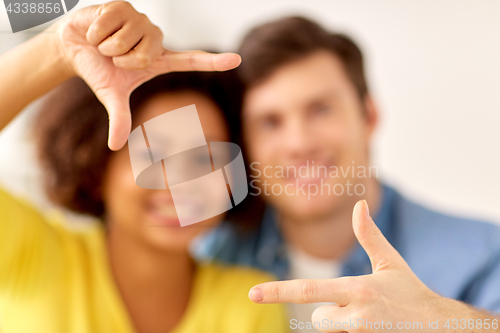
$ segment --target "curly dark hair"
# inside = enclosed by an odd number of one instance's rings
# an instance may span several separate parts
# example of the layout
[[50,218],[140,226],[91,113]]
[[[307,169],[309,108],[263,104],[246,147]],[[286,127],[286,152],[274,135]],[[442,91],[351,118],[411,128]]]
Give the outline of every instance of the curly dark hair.
[[[44,175],[44,184],[47,195],[52,202],[74,212],[89,214],[100,218],[104,217],[106,208],[102,198],[102,188],[103,178],[111,153],[107,146],[108,126],[108,117],[105,109],[85,82],[79,78],[73,78],[64,83],[48,96],[43,103],[34,123],[34,134],[38,155]],[[143,104],[156,95],[169,92],[190,91],[200,93],[211,99],[222,111],[229,129],[230,141],[242,146],[240,132],[240,107],[242,91],[240,82],[234,71],[213,73],[203,72],[170,73],[156,77],[137,88],[130,97],[132,118],[140,111]]]

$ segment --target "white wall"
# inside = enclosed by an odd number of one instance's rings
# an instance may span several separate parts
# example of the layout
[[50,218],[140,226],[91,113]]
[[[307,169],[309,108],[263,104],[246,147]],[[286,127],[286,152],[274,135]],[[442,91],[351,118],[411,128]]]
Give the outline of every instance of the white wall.
[[[382,113],[382,122],[374,142],[374,164],[380,168],[382,177],[419,201],[448,212],[478,216],[500,221],[500,108],[500,2],[493,0],[472,1],[456,0],[336,0],[309,1],[299,0],[150,0],[146,1],[132,1],[140,10],[151,15],[154,22],[163,28],[166,44],[175,49],[207,47],[233,51],[247,29],[257,23],[289,14],[300,14],[315,18],[330,28],[349,33],[359,42],[366,53],[369,81]],[[7,142],[0,136],[0,177],[6,174],[4,169],[21,154],[13,142]],[[0,49],[5,43],[6,34],[1,34]],[[79,7],[94,1],[81,1]]]

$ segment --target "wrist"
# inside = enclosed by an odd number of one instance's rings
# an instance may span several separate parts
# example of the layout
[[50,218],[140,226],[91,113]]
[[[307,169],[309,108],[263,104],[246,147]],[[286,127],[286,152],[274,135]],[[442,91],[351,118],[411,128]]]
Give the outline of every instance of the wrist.
[[62,44],[62,36],[64,32],[64,22],[58,22],[39,35],[40,38],[40,42],[46,45],[44,49],[48,51],[45,53],[46,62],[53,70],[55,75],[60,76],[61,81],[64,81],[78,74],[75,71],[69,56]]
[[[463,302],[443,297],[440,297],[439,305],[436,308],[436,319],[439,319],[439,331],[444,333],[463,332],[497,332],[491,322],[494,319],[499,320],[490,313],[476,308]],[[489,322],[489,329],[486,329],[486,323]]]

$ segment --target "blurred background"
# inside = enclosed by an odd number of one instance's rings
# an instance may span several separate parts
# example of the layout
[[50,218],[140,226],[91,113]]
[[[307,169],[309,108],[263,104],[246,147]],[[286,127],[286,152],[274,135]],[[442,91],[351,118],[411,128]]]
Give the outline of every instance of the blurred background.
[[[378,167],[380,178],[395,186],[412,199],[445,212],[485,218],[500,223],[500,2],[495,0],[474,1],[470,0],[308,0],[140,0],[129,1],[163,30],[167,47],[175,50],[208,48],[223,51],[234,51],[247,30],[256,24],[287,15],[303,15],[314,19],[331,29],[348,34],[358,42],[364,52],[370,86],[381,111],[381,122],[373,146],[373,164]],[[26,196],[43,208],[49,207],[40,189],[40,176],[30,139],[30,120],[37,107],[35,102],[6,129],[0,134],[0,182],[15,193]],[[48,24],[12,35],[4,6],[0,10],[0,54],[43,30]],[[103,1],[80,0],[76,9]]]

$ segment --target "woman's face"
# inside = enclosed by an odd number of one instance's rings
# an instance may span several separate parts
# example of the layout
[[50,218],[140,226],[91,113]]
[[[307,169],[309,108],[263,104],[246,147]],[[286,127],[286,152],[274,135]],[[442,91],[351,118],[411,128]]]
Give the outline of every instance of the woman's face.
[[[121,150],[112,154],[105,175],[103,187],[103,198],[106,209],[106,220],[109,230],[123,237],[131,238],[150,246],[169,251],[186,251],[191,240],[199,233],[219,223],[223,219],[221,215],[212,218],[189,226],[181,227],[177,215],[170,190],[155,190],[145,189],[136,185],[132,170],[128,146]],[[165,113],[188,105],[195,104],[205,136],[207,142],[228,142],[228,133],[222,112],[210,99],[200,93],[192,92],[176,92],[157,95],[146,102],[141,108],[134,120],[134,128],[151,119]]]

